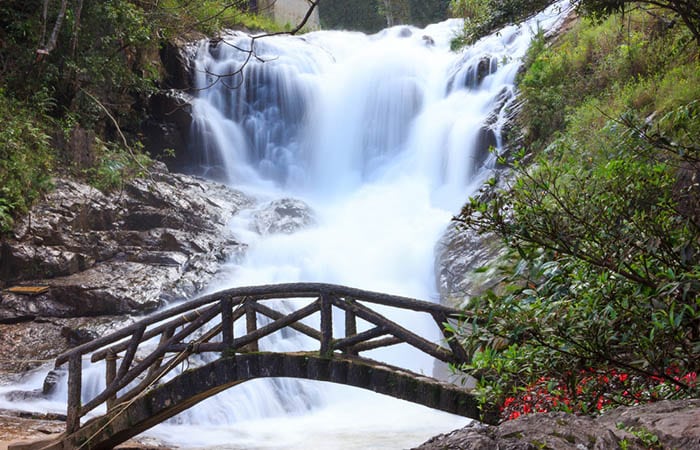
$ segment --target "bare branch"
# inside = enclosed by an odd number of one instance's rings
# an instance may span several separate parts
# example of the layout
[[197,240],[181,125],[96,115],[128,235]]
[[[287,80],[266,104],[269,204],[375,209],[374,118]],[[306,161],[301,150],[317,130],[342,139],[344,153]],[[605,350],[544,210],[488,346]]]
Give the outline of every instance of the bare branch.
[[[321,0],[307,0],[310,4],[305,15],[295,28],[289,31],[266,33],[254,36],[250,36],[250,49],[245,49],[235,44],[222,40],[224,44],[230,46],[235,49],[248,54],[239,68],[232,72],[226,73],[214,73],[208,70],[202,71],[205,73],[216,78],[212,83],[205,87],[196,90],[204,90],[212,87],[224,78],[240,75],[240,81],[233,87],[236,88],[240,87],[244,81],[244,69],[253,57],[260,62],[268,62],[255,53],[255,44],[257,40],[267,37],[285,35],[295,35],[304,28],[312,16],[314,11],[318,6]],[[222,81],[226,87],[232,87],[226,84]]]
[[[68,0],[62,0],[60,10],[55,23],[52,33],[48,42],[45,46],[36,51],[40,59],[44,55],[48,55],[56,46],[59,32],[66,14]],[[47,3],[44,4],[47,6]]]

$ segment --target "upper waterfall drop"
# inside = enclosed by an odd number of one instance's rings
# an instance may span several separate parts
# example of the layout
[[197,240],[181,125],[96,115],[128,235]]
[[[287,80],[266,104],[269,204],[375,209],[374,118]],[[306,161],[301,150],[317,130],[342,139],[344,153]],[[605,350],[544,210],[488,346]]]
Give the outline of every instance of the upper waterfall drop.
[[400,172],[427,179],[440,199],[454,198],[449,207],[459,207],[469,185],[488,161],[488,147],[499,147],[501,118],[514,96],[514,79],[533,34],[540,27],[547,29],[560,17],[561,4],[535,17],[522,26],[509,26],[459,53],[450,51],[450,41],[460,30],[463,22],[453,19],[421,29],[400,25],[370,36],[355,32],[319,31],[300,36],[272,36],[252,40],[246,33],[232,32],[216,42],[202,41],[196,53],[194,69],[197,98],[194,104],[193,151],[202,153],[209,169],[216,168],[228,182],[245,184],[268,180],[289,191],[334,195],[354,189],[365,182]]

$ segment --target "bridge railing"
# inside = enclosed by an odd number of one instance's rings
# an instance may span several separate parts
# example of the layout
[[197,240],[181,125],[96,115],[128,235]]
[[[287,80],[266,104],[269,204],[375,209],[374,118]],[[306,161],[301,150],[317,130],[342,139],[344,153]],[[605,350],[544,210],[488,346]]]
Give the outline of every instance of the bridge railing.
[[[406,343],[443,362],[458,363],[469,361],[469,357],[445,325],[448,321],[465,320],[464,312],[435,303],[334,285],[317,283],[285,284],[234,288],[201,297],[149,316],[112,334],[76,347],[60,355],[55,362],[57,368],[68,362],[67,433],[80,428],[80,419],[101,405],[106,404],[108,412],[130,401],[155,384],[192,354],[210,352],[228,354],[259,351],[259,340],[288,327],[319,341],[319,355],[331,358],[336,351],[346,355],[358,355],[362,352],[401,343]],[[372,309],[369,305],[382,305],[430,315],[442,333],[447,346],[429,341]],[[106,388],[85,403],[81,402],[83,357],[89,354],[92,362],[105,361],[106,373]],[[263,303],[272,299],[310,299],[308,304],[292,312],[281,312]],[[344,312],[344,332],[342,336],[334,336],[333,310]],[[301,321],[317,313],[321,316],[317,328]],[[235,323],[240,320],[245,322],[245,334],[235,336]],[[369,329],[358,333],[358,318],[371,325]],[[154,347],[143,345],[155,339],[159,341]]]

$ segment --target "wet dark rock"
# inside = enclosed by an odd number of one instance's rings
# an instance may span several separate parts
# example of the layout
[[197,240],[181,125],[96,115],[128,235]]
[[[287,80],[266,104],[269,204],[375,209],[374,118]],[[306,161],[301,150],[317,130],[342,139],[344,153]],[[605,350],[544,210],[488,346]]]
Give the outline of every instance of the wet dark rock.
[[447,88],[448,92],[466,87],[472,89],[478,88],[486,77],[497,70],[498,62],[494,57],[484,56],[476,61],[472,60],[463,60],[457,67],[455,71],[455,75],[448,80]]
[[61,336],[65,338],[70,346],[77,346],[86,343],[99,337],[95,332],[89,330],[81,329],[74,329],[67,326],[61,327]]
[[42,388],[42,394],[45,396],[49,396],[56,392],[58,386],[64,379],[67,373],[67,369],[64,367],[56,369],[51,369],[45,377],[44,382]]
[[542,414],[532,414],[494,426],[489,426],[474,422],[461,429],[434,437],[417,448],[421,450],[533,450],[545,448],[561,450],[603,450],[621,448],[638,450],[650,448],[634,432],[650,433],[657,436],[662,447],[695,450],[700,449],[700,399],[688,400],[666,401],[631,407],[621,407],[605,413],[597,418],[573,415],[561,412]]
[[74,347],[73,337],[66,335],[64,329],[79,330],[82,337],[105,335],[120,327],[129,325],[135,321],[134,317],[126,315],[124,316],[101,316],[74,318],[39,318],[35,320],[12,324],[6,324],[0,325],[0,354],[4,356],[0,361],[0,381],[20,382],[17,374],[21,374],[45,364],[52,364],[57,355]]
[[191,67],[192,55],[195,50],[194,42],[200,40],[204,36],[196,35],[192,35],[183,39],[179,39],[167,42],[162,45],[160,51],[160,58],[165,70],[163,82],[165,88],[185,90],[191,89],[192,85],[192,69]]
[[171,169],[183,169],[196,159],[189,151],[189,139],[190,131],[193,120],[192,113],[191,96],[175,90],[168,90],[155,93],[149,99],[149,118],[145,121],[142,129],[145,139],[146,150],[155,157],[163,159]]
[[45,397],[41,389],[35,389],[33,390],[27,390],[29,391],[20,390],[10,391],[3,394],[4,400],[11,402],[24,402],[28,401],[44,399]]

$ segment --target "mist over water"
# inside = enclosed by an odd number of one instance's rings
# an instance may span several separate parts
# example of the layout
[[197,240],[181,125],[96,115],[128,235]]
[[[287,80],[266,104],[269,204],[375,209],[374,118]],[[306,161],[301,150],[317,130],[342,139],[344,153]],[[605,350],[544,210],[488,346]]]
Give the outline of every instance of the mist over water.
[[[230,261],[209,291],[238,286],[300,281],[328,282],[438,302],[434,272],[434,247],[453,215],[488,176],[496,161],[488,147],[501,148],[501,129],[514,97],[514,78],[537,27],[550,30],[562,18],[561,3],[518,27],[510,26],[460,52],[451,52],[448,45],[463,24],[455,19],[421,29],[401,25],[370,36],[353,32],[324,31],[298,36],[265,37],[255,41],[252,58],[250,36],[234,32],[219,42],[202,41],[194,59],[195,84],[199,90],[193,105],[192,149],[201,155],[203,173],[255,195],[258,205],[233,217],[231,224],[240,241],[250,245],[243,259]],[[145,433],[186,448],[249,449],[334,449],[405,448],[418,445],[431,436],[463,426],[469,420],[354,388],[292,379],[266,379],[243,383],[203,402]],[[315,223],[294,233],[261,234],[255,231],[254,217],[272,201],[289,197],[303,200],[312,209]],[[432,376],[434,360],[404,345],[369,352],[367,356]],[[413,316],[387,308],[384,312],[395,321],[437,343],[440,339],[439,331],[429,317]],[[280,351],[314,350],[318,344],[295,335],[269,338],[260,347]],[[294,300],[281,307],[298,308]]]

